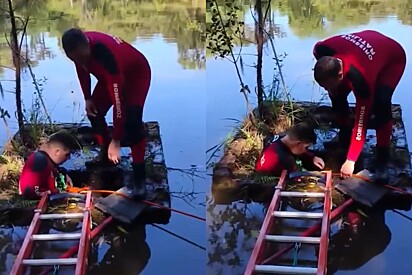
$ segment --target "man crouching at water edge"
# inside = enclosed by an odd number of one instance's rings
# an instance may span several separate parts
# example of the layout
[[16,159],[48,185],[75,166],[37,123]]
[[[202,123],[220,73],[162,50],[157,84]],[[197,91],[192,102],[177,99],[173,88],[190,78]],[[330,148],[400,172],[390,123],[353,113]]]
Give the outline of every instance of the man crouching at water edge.
[[79,145],[76,141],[68,132],[62,130],[50,136],[46,143],[41,146],[40,149],[30,154],[25,162],[19,181],[19,194],[23,196],[24,199],[31,200],[40,199],[45,193],[54,194],[61,192],[61,185],[68,185],[72,187],[71,179],[66,174],[64,182],[59,182],[62,180],[59,166],[69,159],[72,150],[80,149]]
[[300,123],[287,130],[285,135],[276,135],[269,144],[265,146],[261,155],[257,161],[255,171],[272,176],[280,176],[283,170],[287,170],[289,172],[293,172],[299,169],[297,162],[300,159],[303,163],[315,165],[318,169],[324,169],[324,161],[312,153],[308,151],[308,147],[316,143],[317,136],[313,129],[304,123]]
[[[97,165],[109,165],[110,161],[115,164],[119,163],[120,157],[121,140],[126,142],[131,149],[132,163],[134,178],[133,184],[129,186],[129,192],[137,200],[146,198],[146,190],[145,181],[146,177],[144,160],[146,144],[144,125],[142,120],[144,104],[149,90],[151,79],[151,70],[149,64],[144,55],[131,45],[116,36],[93,31],[84,31],[74,28],[68,30],[63,34],[62,43],[66,55],[74,62],[85,100],[87,114],[95,134],[97,142],[100,146],[100,157],[94,162],[87,162],[86,166]],[[113,132],[110,138],[105,117],[112,105],[113,107]],[[90,73],[95,76],[98,82],[91,95],[91,83]]]
[[[378,32],[370,30],[360,32],[338,35],[319,42],[315,46],[313,52],[317,60],[314,70],[314,78],[328,93],[331,99],[333,108],[338,117],[337,122],[339,129],[339,141],[349,147],[346,160],[341,169],[341,176],[347,178],[353,174],[355,164],[362,150],[365,140],[367,125],[371,115],[375,114],[377,143],[376,149],[375,180],[384,182],[388,181],[387,166],[390,155],[390,142],[392,130],[392,96],[404,72],[406,61],[406,54],[401,45],[392,39]],[[347,99],[348,94],[353,91],[356,99],[355,116],[355,124],[353,128],[349,120],[350,111]]]

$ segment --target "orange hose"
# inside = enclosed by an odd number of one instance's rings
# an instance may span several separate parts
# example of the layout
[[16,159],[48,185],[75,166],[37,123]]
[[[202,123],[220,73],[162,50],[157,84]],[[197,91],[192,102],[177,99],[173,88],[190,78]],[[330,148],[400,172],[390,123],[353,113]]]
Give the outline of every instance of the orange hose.
[[67,190],[66,191],[69,193],[79,193],[85,191],[87,191],[91,188],[87,187],[80,188],[78,187],[69,187],[65,189]]

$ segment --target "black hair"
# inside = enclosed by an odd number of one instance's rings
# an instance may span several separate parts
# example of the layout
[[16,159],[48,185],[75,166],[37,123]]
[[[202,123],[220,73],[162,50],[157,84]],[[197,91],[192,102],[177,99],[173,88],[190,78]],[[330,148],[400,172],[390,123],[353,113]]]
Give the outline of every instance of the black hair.
[[49,144],[54,143],[58,143],[70,150],[77,150],[81,149],[81,145],[80,144],[76,139],[69,131],[63,129],[56,132],[49,136],[47,143]]
[[80,29],[76,28],[72,28],[65,31],[62,37],[62,46],[65,52],[68,53],[73,51],[79,48],[79,47],[88,45],[88,40],[84,33]]
[[315,144],[317,139],[317,136],[315,132],[314,133],[314,128],[308,124],[303,122],[295,125],[287,130],[286,133],[294,139],[305,143]]
[[316,63],[314,69],[314,77],[317,82],[323,82],[328,79],[332,79],[337,78],[341,69],[341,65],[337,58],[336,58],[329,56],[322,56]]

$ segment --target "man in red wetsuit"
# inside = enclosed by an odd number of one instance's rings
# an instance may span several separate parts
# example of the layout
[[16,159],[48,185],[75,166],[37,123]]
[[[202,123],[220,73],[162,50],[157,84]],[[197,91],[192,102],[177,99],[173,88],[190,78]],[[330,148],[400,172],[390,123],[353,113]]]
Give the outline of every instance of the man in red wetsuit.
[[59,165],[65,162],[70,156],[71,151],[79,148],[78,144],[72,136],[65,131],[60,131],[50,136],[50,137],[45,144],[37,151],[30,154],[26,160],[19,179],[19,193],[25,199],[31,200],[40,199],[44,193],[54,194],[60,192],[56,183],[59,179],[60,173]]
[[[144,199],[146,195],[145,181],[146,177],[144,159],[146,143],[146,138],[142,119],[144,103],[149,90],[151,79],[151,70],[148,62],[142,53],[126,42],[115,36],[93,31],[83,31],[73,28],[68,30],[63,34],[62,42],[66,55],[74,62],[86,103],[87,114],[96,135],[96,139],[101,148],[100,158],[97,163],[108,164],[110,160],[115,164],[119,163],[120,155],[121,140],[125,141],[131,147],[134,182],[129,188],[131,195],[136,199]],[[113,115],[113,132],[111,138],[108,133],[105,117],[112,105],[114,106]],[[94,75],[98,81],[92,95],[91,93],[90,73]]]
[[[375,180],[384,181],[388,179],[387,166],[390,153],[390,141],[392,129],[392,95],[402,76],[406,65],[406,54],[401,45],[392,39],[378,32],[371,30],[366,30],[360,32],[338,35],[319,42],[315,46],[313,52],[317,60],[314,70],[314,79],[328,92],[331,99],[333,108],[337,114],[341,140],[344,136],[351,141],[347,155],[347,159],[341,168],[341,175],[345,178],[353,174],[355,164],[363,148],[368,121],[371,115],[375,114],[377,139]],[[355,123],[353,130],[349,122],[349,108],[347,97],[352,90],[356,98],[355,117]]]
[[312,164],[320,169],[324,169],[324,161],[307,150],[307,148],[315,143],[317,138],[315,133],[312,128],[304,124],[298,124],[286,131],[286,135],[275,135],[271,142],[264,148],[262,153],[256,163],[255,171],[257,172],[266,174],[272,176],[280,176],[283,170],[287,170],[289,172],[293,172],[299,169],[296,162],[299,158],[305,166]]

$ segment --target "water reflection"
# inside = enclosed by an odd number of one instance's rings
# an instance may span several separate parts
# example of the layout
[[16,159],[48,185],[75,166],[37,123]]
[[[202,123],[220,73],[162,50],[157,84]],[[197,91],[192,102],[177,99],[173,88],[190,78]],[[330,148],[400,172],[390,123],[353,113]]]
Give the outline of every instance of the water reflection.
[[134,228],[128,232],[119,236],[119,231],[115,232],[112,236],[106,237],[103,242],[110,247],[103,254],[101,249],[102,243],[98,243],[92,253],[90,253],[93,260],[89,261],[89,269],[88,274],[92,275],[109,274],[120,274],[129,275],[141,274],[150,259],[151,253],[150,248],[146,240],[146,225],[142,225]]
[[[91,30],[96,30],[115,34],[129,42],[134,42],[136,38],[149,38],[161,35],[166,43],[177,43],[178,58],[177,62],[186,69],[205,69],[204,39],[203,35],[205,18],[205,1],[173,0],[159,0],[155,1],[143,0],[139,1],[103,0],[89,0],[85,1],[75,0],[70,1],[60,0],[33,0],[27,1],[19,0],[14,2],[17,15],[23,18],[30,16],[30,23],[28,29],[29,38],[25,41],[23,49],[30,58],[32,65],[37,65],[40,60],[51,59],[56,56],[45,43],[44,35],[46,31],[49,37],[58,39],[58,44],[61,49],[60,39],[63,32],[67,29],[74,26]],[[0,40],[0,62],[3,67],[11,67],[10,51],[6,38],[1,35]],[[7,22],[7,13],[0,9],[0,22]],[[0,32],[9,33],[9,24],[0,24]]]
[[317,0],[285,0],[279,2],[278,8],[281,16],[288,16],[289,20],[289,25],[293,33],[299,37],[323,37],[334,34],[345,28],[349,27],[362,25],[370,23],[372,18],[385,18],[388,16],[396,16],[401,24],[412,24],[412,1],[406,0],[384,1],[385,0],[370,1],[360,0],[362,1],[332,0],[325,1]]
[[328,273],[334,274],[339,270],[355,270],[361,267],[371,260],[371,259],[380,254],[385,250],[391,241],[392,235],[390,230],[385,221],[385,211],[374,213],[368,218],[364,220],[362,225],[355,231],[349,226],[343,226],[341,230],[330,238],[330,252],[328,262]]
[[219,205],[214,203],[210,197],[207,207],[207,216],[208,262],[207,260],[208,269],[207,274],[225,275],[228,274],[241,274],[244,270],[244,266],[253,248],[257,234],[257,230],[259,230],[261,225],[262,213],[255,213],[256,205],[240,204],[235,203],[227,205]]
[[[148,263],[151,256],[151,251],[149,245],[146,241],[146,225],[138,225],[126,230],[118,225],[114,225],[105,230],[103,234],[99,236],[94,241],[89,251],[89,255],[87,269],[87,274],[91,275],[98,274],[113,274],[115,273],[124,275],[133,274],[140,274],[145,268]],[[67,250],[78,243],[78,241],[57,241],[51,242],[47,241],[39,244],[38,245],[34,255],[35,258],[57,258]],[[58,274],[73,274],[73,266],[60,266],[58,269]],[[49,274],[43,272],[47,269],[43,267],[32,267],[30,270],[31,274]],[[54,228],[50,227],[41,233],[46,234],[51,234],[62,233]],[[76,231],[69,231],[73,233]]]

